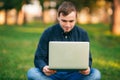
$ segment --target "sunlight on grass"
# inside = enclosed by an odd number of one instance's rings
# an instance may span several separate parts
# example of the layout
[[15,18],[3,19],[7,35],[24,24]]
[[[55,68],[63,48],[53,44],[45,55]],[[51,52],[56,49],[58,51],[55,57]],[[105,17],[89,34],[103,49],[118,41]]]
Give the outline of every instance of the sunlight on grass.
[[100,64],[102,66],[108,66],[113,68],[120,69],[120,64],[118,62],[110,61],[106,61],[102,59],[97,60],[99,59],[95,59],[94,62]]
[[36,28],[32,27],[34,28],[24,28],[24,29],[20,27],[17,28],[15,28],[15,30],[21,32],[34,33],[38,33],[43,32],[45,28],[38,28],[40,27]]
[[111,35],[113,34],[109,31],[105,31],[104,34],[107,35]]

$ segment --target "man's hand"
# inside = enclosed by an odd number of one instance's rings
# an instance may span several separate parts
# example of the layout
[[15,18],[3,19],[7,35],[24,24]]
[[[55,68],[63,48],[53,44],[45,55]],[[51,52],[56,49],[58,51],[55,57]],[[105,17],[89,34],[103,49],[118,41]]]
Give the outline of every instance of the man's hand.
[[90,67],[89,67],[85,70],[78,71],[80,72],[80,73],[84,75],[88,75],[90,72]]
[[49,66],[44,66],[43,69],[44,74],[47,76],[49,76],[56,73],[56,71],[55,70],[51,70],[50,71]]

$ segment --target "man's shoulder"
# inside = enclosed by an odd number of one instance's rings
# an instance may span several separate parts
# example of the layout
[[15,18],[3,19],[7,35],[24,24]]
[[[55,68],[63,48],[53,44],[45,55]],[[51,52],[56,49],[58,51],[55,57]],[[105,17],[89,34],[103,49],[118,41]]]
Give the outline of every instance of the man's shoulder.
[[75,29],[77,29],[78,32],[82,33],[86,33],[86,30],[84,29],[80,26],[77,26],[76,24]]
[[49,32],[54,30],[58,28],[57,27],[60,25],[56,24],[51,26],[50,26],[44,31],[48,31]]
[[46,29],[45,30],[43,34],[51,35],[57,33],[58,30],[59,32],[58,27],[60,25],[57,24],[55,24],[51,26]]

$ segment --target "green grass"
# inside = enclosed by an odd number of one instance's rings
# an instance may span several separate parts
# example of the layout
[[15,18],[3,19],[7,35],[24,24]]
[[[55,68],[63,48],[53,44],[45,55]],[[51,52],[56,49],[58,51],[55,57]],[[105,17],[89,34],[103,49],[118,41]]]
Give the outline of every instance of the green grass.
[[[34,66],[33,61],[34,55],[37,45],[37,44],[42,33],[47,27],[48,26],[52,25],[50,24],[48,25],[35,23],[34,23],[29,24],[21,26],[13,25],[15,26],[7,26],[9,25],[0,26],[0,80],[27,80],[26,75],[27,70],[32,67]],[[101,24],[88,24],[86,25],[81,25],[86,31],[87,29],[90,38],[91,44],[91,50],[93,58],[93,67],[98,68],[101,72],[102,76],[102,80],[119,80],[120,70],[120,48],[120,44],[119,46],[120,40],[120,36],[116,36],[111,34],[109,31],[109,25]]]

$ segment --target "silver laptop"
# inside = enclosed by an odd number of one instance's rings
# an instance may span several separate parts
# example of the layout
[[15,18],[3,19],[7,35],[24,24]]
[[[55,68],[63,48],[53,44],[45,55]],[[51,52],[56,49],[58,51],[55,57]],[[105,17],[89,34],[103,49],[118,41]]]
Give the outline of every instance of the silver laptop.
[[56,41],[52,41],[50,42],[49,43],[49,67],[50,69],[59,70],[74,70],[87,69],[89,64],[89,42],[64,42]]

